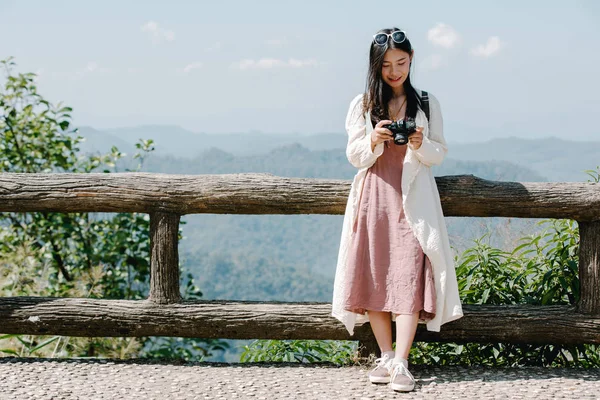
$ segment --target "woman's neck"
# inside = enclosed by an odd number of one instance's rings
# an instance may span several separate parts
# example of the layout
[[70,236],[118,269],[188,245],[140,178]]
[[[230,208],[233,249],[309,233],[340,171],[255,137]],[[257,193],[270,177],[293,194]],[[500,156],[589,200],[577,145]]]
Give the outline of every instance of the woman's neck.
[[394,92],[393,96],[392,94],[392,99],[396,100],[404,98],[406,95],[406,93],[404,93],[404,89],[402,92]]
[[393,91],[393,96],[392,94],[393,99],[396,99],[401,98],[405,96],[405,92],[404,87],[399,87],[401,88],[394,88]]

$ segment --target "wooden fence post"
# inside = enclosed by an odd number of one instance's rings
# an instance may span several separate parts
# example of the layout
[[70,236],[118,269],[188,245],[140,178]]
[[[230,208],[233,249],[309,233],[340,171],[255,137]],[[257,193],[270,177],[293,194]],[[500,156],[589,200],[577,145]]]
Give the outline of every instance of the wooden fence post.
[[579,251],[579,268],[580,290],[580,299],[578,305],[578,311],[585,314],[600,315],[600,221],[582,222],[578,221],[580,238]]
[[155,303],[161,304],[178,303],[181,299],[179,288],[179,268],[178,245],[178,232],[180,219],[180,215],[172,213],[160,212],[150,213],[150,241],[151,245],[150,278],[150,287],[149,300]]

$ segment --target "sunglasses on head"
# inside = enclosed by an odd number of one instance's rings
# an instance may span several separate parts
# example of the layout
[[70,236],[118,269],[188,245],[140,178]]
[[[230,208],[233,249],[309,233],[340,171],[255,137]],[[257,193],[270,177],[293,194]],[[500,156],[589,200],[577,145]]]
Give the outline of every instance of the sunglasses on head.
[[380,46],[386,45],[390,36],[394,42],[400,44],[406,40],[406,34],[403,30],[398,30],[390,33],[378,33],[373,35],[374,43]]

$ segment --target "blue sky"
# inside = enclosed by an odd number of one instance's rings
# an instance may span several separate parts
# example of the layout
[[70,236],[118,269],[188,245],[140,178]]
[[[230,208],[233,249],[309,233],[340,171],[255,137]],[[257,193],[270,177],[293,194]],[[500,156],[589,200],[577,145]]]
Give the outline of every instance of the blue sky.
[[344,131],[344,121],[350,100],[364,89],[368,49],[373,32],[383,27],[397,26],[406,30],[415,49],[414,84],[436,95],[441,102],[448,142],[477,142],[499,137],[539,138],[559,135],[574,140],[597,140],[600,85],[600,3],[595,1],[385,1],[162,1],[30,1],[0,0],[0,58],[15,57],[19,71],[38,72],[40,92],[52,102],[62,101],[74,108],[75,124],[104,128],[151,124],[179,125],[196,132],[219,133],[255,131],[302,134]]

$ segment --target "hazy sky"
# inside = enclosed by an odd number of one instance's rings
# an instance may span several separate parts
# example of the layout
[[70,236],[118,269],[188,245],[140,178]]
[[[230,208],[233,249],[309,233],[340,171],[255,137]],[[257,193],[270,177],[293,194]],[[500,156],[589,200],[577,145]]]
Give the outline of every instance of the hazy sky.
[[174,124],[199,132],[214,133],[256,131],[279,133],[344,132],[344,121],[350,100],[364,89],[368,50],[373,35],[379,28],[395,26],[405,29],[416,50],[413,77],[416,86],[434,93],[442,103],[446,140],[456,142],[482,141],[494,137],[516,136],[530,138],[561,136],[577,140],[599,140],[600,80],[600,1],[582,1],[384,1],[165,1],[34,1],[0,0],[0,59],[14,56],[20,72],[38,72],[40,93],[53,102],[61,101],[73,107],[76,124],[104,128],[149,124]]

